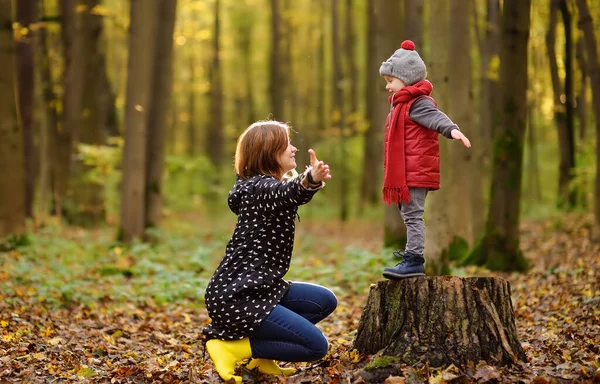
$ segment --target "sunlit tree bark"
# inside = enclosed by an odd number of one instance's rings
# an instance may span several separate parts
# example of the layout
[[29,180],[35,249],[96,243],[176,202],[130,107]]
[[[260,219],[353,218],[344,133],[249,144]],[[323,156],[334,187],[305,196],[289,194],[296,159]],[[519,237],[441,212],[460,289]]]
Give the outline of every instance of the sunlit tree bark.
[[[572,52],[572,44],[570,16],[565,0],[551,0],[550,5],[550,12],[549,27],[546,35],[546,39],[554,99],[554,119],[557,125],[558,133],[558,145],[560,157],[559,166],[558,197],[558,207],[569,209],[575,207],[576,191],[570,186],[573,178],[575,165],[574,131],[573,87]],[[556,41],[556,30],[559,10],[563,17],[563,21],[565,33],[565,76],[564,87],[560,79],[555,47]]]

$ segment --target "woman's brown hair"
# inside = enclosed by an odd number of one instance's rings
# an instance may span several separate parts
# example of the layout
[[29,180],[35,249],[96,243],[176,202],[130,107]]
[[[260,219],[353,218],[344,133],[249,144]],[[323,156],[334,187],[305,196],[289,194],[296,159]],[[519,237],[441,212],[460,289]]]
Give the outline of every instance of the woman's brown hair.
[[288,146],[289,140],[289,126],[283,123],[275,121],[259,121],[249,126],[238,138],[235,156],[235,171],[242,179],[261,174],[281,178],[283,171],[277,157],[284,152]]

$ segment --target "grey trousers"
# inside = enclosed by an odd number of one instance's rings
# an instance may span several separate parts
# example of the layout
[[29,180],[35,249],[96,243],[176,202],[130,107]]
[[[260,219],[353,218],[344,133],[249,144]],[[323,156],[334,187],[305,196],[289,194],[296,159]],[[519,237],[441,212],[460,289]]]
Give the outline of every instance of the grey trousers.
[[409,188],[411,201],[407,203],[398,204],[399,209],[403,218],[407,231],[407,242],[405,250],[407,252],[418,255],[423,255],[424,251],[425,237],[425,228],[424,217],[425,199],[428,192],[428,188],[413,188]]

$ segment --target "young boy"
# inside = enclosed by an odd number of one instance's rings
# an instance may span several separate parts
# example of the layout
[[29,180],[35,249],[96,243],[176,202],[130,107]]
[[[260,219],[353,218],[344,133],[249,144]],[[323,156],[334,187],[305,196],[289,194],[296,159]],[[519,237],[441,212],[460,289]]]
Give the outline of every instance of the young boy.
[[[427,73],[425,64],[415,49],[414,42],[405,40],[389,59],[382,63],[379,71],[387,83],[386,88],[389,92],[390,112],[386,120],[384,150],[384,174],[383,199],[388,204],[398,204],[402,216],[407,229],[407,242],[402,261],[392,268],[384,268],[383,276],[389,279],[400,279],[410,277],[424,276],[424,257],[425,227],[423,218],[426,197],[429,190],[437,190],[440,186],[440,171],[438,134],[461,141],[468,149],[471,145],[469,139],[461,132],[457,125],[438,109],[434,99],[430,97],[433,86],[426,78]],[[395,251],[394,255],[401,255],[401,251]]]

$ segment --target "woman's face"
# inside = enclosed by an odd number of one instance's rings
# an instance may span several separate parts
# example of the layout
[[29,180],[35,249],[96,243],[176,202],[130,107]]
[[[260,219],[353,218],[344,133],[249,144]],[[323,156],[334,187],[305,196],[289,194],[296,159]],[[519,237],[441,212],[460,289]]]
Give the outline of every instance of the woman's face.
[[297,152],[297,148],[292,145],[288,136],[288,145],[285,151],[278,156],[278,161],[284,174],[296,168],[295,152]]

